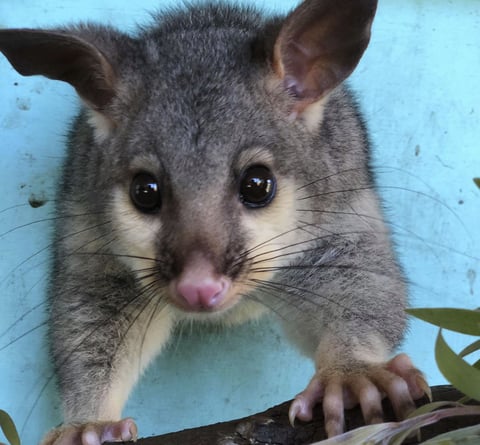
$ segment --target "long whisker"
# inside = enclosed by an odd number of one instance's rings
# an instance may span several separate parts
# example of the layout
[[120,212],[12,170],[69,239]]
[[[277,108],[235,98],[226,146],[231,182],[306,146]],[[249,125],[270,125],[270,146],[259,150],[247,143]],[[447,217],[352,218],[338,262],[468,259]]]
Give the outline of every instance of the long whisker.
[[0,238],[12,233],[18,230],[35,225],[47,222],[50,222],[64,219],[96,215],[104,214],[106,212],[102,211],[103,212],[89,212],[81,214],[64,215],[60,215],[46,218],[44,218],[19,225],[0,234]]
[[[318,236],[313,237],[313,238],[272,249],[268,251],[262,252],[250,258],[250,264],[254,266],[263,262],[267,262],[272,260],[314,251],[319,250],[319,246],[315,246],[310,248],[288,252],[272,256],[267,256],[294,247],[296,247],[315,242],[327,240],[333,237],[343,238],[348,236],[348,235],[365,234],[371,233],[371,231],[364,231],[333,232],[321,227],[318,229],[328,232],[326,235]],[[265,256],[267,258],[258,259]]]
[[328,175],[317,179],[301,186],[297,188],[297,191],[299,191],[306,188],[316,184],[327,180],[331,178],[343,175],[343,174],[352,172],[357,171],[363,171],[363,168],[351,168],[343,170],[342,170]]
[[403,191],[411,193],[427,198],[435,203],[439,204],[451,213],[463,227],[466,233],[469,233],[468,230],[463,221],[455,211],[442,200],[419,190],[409,189],[405,187],[386,185],[367,185],[365,186],[360,186],[356,187],[337,190],[332,190],[321,192],[298,198],[299,201],[328,196],[337,194],[346,193],[350,194],[355,192],[369,190],[379,190],[383,189],[388,190],[396,190]]
[[275,272],[281,270],[295,270],[318,269],[330,269],[356,271],[364,273],[372,274],[378,276],[393,278],[389,274],[367,269],[362,267],[357,267],[349,265],[343,265],[321,264],[317,265],[303,264],[293,264],[295,265],[279,266],[269,266],[253,268],[252,267],[251,272],[254,273]]
[[[237,255],[238,259],[239,263],[243,258],[247,256],[256,250],[257,250],[263,246],[266,245],[291,233],[302,229],[302,226],[298,226],[296,227],[281,233],[262,242],[249,249],[244,250],[243,252]],[[309,223],[305,223],[305,226],[312,225]]]
[[[17,324],[25,319],[29,315],[33,313],[40,308],[45,305],[46,305],[46,301],[42,300],[41,302],[35,305],[26,311],[10,325],[6,327],[4,331],[0,333],[0,339],[7,335]],[[26,291],[25,296],[28,296],[39,283],[45,279],[44,277],[39,279]]]
[[[79,303],[78,307],[69,307],[65,313],[60,313],[55,316],[51,315],[49,319],[44,321],[18,335],[14,338],[2,346],[0,346],[0,352],[6,349],[26,337],[30,334],[46,326],[51,322],[61,318],[68,312],[73,309],[77,309],[83,305]],[[46,305],[48,301],[42,301],[42,302],[33,307],[23,314],[10,325],[1,333],[0,338],[4,337],[9,332],[13,329],[16,324],[29,314],[33,312],[41,307]],[[143,280],[148,279],[156,275],[157,267],[153,266],[151,267],[132,271],[136,273],[139,280]],[[71,292],[75,292],[82,288],[80,284],[78,287],[68,289]],[[141,272],[149,272],[148,274],[140,275]]]
[[[44,384],[32,405],[22,426],[22,430],[23,432],[34,411],[46,389],[52,381],[56,373],[51,373]],[[83,337],[77,345],[72,349],[58,366],[60,368],[65,365],[75,352],[77,352],[82,345],[97,331],[99,326],[96,323]],[[118,309],[117,313],[120,314],[123,312],[137,300],[147,292],[149,291],[150,286],[146,285],[140,292],[135,295],[135,297],[126,302],[123,306]],[[125,339],[129,331],[145,308],[151,303],[151,299],[147,298],[147,303],[140,309],[140,313],[136,316],[133,322],[129,325],[117,347],[118,348]],[[48,322],[45,322],[44,325]]]
[[76,232],[68,234],[51,243],[50,243],[28,257],[7,273],[7,274],[1,281],[0,279],[0,284],[3,284],[8,277],[9,276],[16,271],[22,266],[32,259],[51,248],[59,241],[61,241],[69,237],[84,233],[110,223],[110,220],[102,223],[96,224],[93,226],[88,227]]
[[4,213],[8,211],[24,207],[28,207],[31,206],[27,203],[23,204],[18,204],[7,207],[1,210],[0,209],[0,214]]
[[[334,215],[353,216],[364,219],[381,222],[385,221],[380,217],[376,217],[371,215],[354,212],[340,211],[336,211],[320,209],[297,209],[297,211],[302,212],[307,212],[322,213],[328,215]],[[432,254],[438,259],[438,255],[428,245],[428,241],[418,235],[414,232],[404,227],[389,221],[389,225],[394,228],[402,231],[409,234],[414,238],[421,242],[425,245],[430,248]]]
[[0,352],[6,349],[10,346],[24,338],[30,334],[45,326],[47,326],[49,322],[50,321],[46,320],[30,329],[29,329],[4,345],[4,346],[0,347]]
[[157,258],[148,257],[144,256],[128,254],[119,253],[105,252],[96,252],[89,251],[85,252],[68,252],[72,255],[83,256],[101,256],[119,258],[125,258],[145,260],[151,261],[157,263],[162,263],[162,261]]
[[[262,305],[281,319],[287,322],[287,317],[284,316],[279,310],[268,304],[264,301],[259,298],[253,293],[245,293],[241,295],[243,299],[250,300]],[[273,292],[269,292],[261,286],[257,286],[256,291],[266,295],[272,297],[277,301],[277,296],[280,300],[282,298],[278,297],[276,293],[275,295]]]
[[301,293],[303,299],[307,302],[316,306],[318,306],[318,298],[328,302],[362,319],[368,320],[362,312],[356,310],[349,306],[345,306],[338,301],[330,297],[316,293],[309,289],[304,288],[285,283],[272,281],[270,279],[269,281],[258,279],[249,279],[254,283],[268,287],[274,290],[281,290],[285,291],[289,293],[288,289],[292,291],[296,291]]

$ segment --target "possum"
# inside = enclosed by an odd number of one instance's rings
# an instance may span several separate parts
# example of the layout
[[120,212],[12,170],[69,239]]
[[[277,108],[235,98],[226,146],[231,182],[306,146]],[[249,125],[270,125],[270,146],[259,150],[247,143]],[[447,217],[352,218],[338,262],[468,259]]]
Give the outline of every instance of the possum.
[[186,321],[232,325],[272,312],[284,327],[288,337],[316,363],[313,377],[291,403],[289,419],[311,420],[313,407],[322,404],[328,437],[344,430],[344,409],[360,403],[367,424],[382,420],[381,399],[388,396],[399,419],[405,417],[429,386],[405,353],[392,357],[405,332],[406,283],[396,259],[369,165],[369,138],[358,105],[345,82],[368,47],[377,0],[305,0],[284,17],[268,17],[251,7],[216,3],[193,4],[155,14],[151,24],[130,35],[108,26],[86,23],[55,29],[0,29],[0,50],[21,75],[41,75],[73,85],[83,105],[71,128],[62,177],[57,190],[55,228],[49,291],[49,342],[64,409],[64,424],[45,435],[42,445],[97,445],[104,441],[136,440],[136,423],[121,413],[131,390],[152,358],[159,354],[177,325]]

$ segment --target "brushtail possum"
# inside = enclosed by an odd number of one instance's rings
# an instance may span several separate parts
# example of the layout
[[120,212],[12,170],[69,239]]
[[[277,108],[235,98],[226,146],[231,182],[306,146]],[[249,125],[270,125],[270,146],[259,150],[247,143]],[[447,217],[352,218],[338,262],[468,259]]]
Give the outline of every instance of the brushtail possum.
[[133,36],[107,26],[88,24],[50,30],[15,29],[0,30],[0,50],[21,75],[41,75],[72,84],[84,104],[70,131],[67,155],[57,197],[57,213],[49,293],[50,345],[64,406],[65,424],[46,435],[43,445],[96,445],[102,442],[137,439],[135,421],[121,416],[129,392],[147,365],[161,350],[177,324],[188,321],[234,324],[273,311],[292,340],[315,361],[316,370],[306,388],[291,402],[290,419],[310,420],[315,404],[322,404],[329,437],[343,431],[344,408],[360,403],[367,424],[382,419],[381,398],[387,394],[400,418],[407,415],[426,388],[425,380],[406,355],[390,356],[405,332],[406,283],[395,258],[369,168],[369,140],[356,103],[344,81],[354,70],[369,42],[377,0],[306,0],[285,17],[264,17],[253,8],[211,3],[187,6],[155,16],[153,23]]

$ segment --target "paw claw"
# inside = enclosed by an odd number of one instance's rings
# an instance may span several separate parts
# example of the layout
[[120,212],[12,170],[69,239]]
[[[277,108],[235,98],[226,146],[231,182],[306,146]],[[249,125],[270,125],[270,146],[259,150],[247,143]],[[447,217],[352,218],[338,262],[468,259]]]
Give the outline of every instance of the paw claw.
[[409,357],[405,353],[400,353],[387,363],[387,369],[394,374],[398,375],[407,382],[411,396],[415,400],[419,399],[425,395],[431,400],[431,390],[421,371],[415,368]]
[[294,426],[295,421],[297,418],[302,421],[309,421],[313,418],[312,409],[313,406],[309,404],[309,401],[305,399],[302,393],[297,396],[292,403],[289,409],[289,420],[291,425]]
[[416,376],[416,383],[419,389],[426,395],[430,402],[432,402],[433,398],[431,389],[424,377],[421,374]]
[[289,420],[291,425],[294,426],[295,419],[297,418],[303,421],[310,421],[313,416],[313,407],[322,400],[323,394],[323,385],[321,379],[315,375],[311,380],[305,390],[296,396],[289,409]]
[[295,427],[295,420],[300,411],[300,408],[297,402],[297,400],[294,400],[291,404],[289,410],[288,416],[289,418],[289,422],[292,427]]

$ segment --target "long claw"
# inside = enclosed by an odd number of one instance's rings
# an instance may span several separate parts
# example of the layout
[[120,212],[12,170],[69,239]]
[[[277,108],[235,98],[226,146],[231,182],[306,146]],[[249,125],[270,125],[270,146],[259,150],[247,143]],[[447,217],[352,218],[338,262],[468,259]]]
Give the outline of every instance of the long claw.
[[303,392],[295,398],[290,407],[289,412],[289,420],[291,425],[294,426],[295,419],[297,418],[302,421],[309,421],[313,418],[313,413],[312,411],[317,401],[307,398]]
[[290,425],[293,427],[295,426],[295,420],[300,412],[301,410],[300,403],[296,398],[291,404],[289,408],[289,413],[288,413]]
[[425,378],[421,374],[416,377],[416,383],[418,387],[428,398],[431,403],[433,399],[431,388],[428,384]]
[[305,390],[300,393],[296,396],[289,409],[289,420],[291,425],[294,426],[295,419],[297,418],[303,421],[310,421],[313,416],[313,409],[316,404],[322,400],[323,394],[323,385],[321,380],[316,376],[314,376],[309,383]]
[[393,358],[387,365],[388,370],[404,379],[408,383],[408,388],[412,398],[416,400],[426,395],[431,401],[431,390],[421,371],[415,368],[411,360],[407,355],[402,353]]

